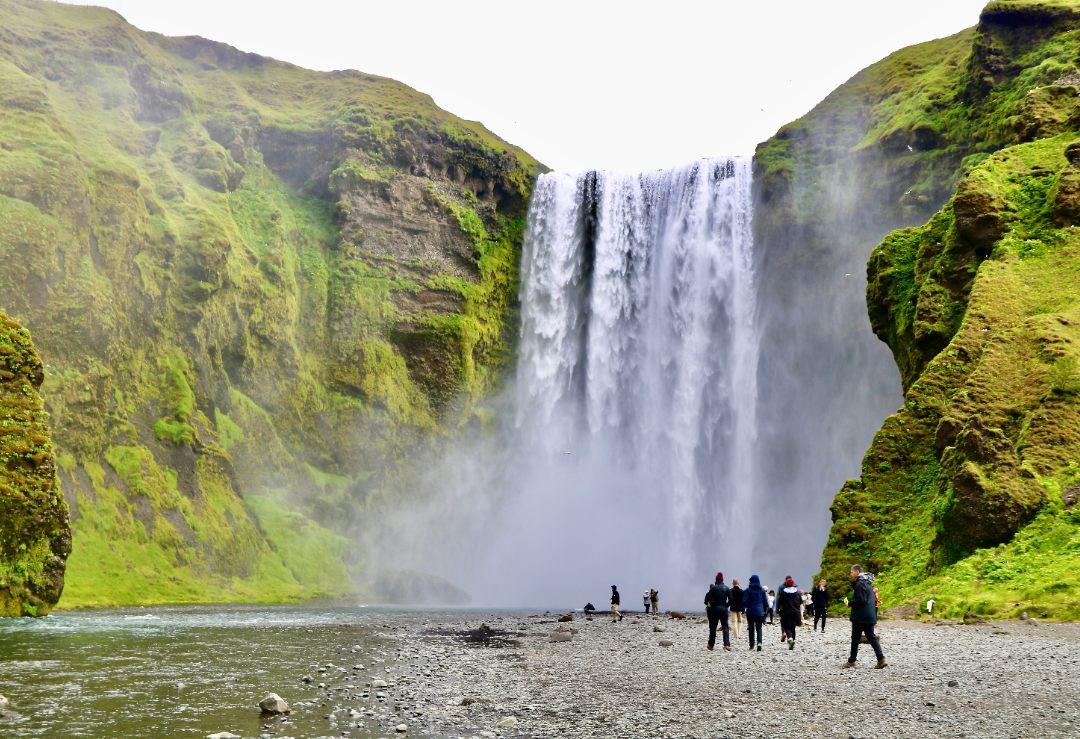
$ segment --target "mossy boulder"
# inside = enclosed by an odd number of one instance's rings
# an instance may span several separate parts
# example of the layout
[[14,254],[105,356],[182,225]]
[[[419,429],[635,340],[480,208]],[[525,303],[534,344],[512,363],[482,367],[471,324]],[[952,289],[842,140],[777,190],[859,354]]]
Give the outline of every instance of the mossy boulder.
[[56,467],[47,414],[39,392],[44,376],[43,366],[26,329],[0,312],[0,616],[39,616],[47,614],[59,599],[64,587],[65,563],[72,547],[67,508],[57,482]]

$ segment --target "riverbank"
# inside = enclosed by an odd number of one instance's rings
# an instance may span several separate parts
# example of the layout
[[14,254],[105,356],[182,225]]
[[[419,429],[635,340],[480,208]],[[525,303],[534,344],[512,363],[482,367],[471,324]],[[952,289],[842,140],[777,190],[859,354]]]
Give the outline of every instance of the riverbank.
[[[617,625],[602,617],[559,624],[554,616],[502,617],[483,619],[473,616],[409,623],[396,637],[401,640],[399,663],[408,683],[404,693],[388,697],[410,734],[457,737],[800,737],[1074,737],[1080,734],[1080,665],[1073,656],[1080,643],[1080,624],[1004,622],[973,626],[891,621],[880,624],[888,668],[875,670],[872,650],[863,644],[856,670],[841,669],[849,646],[849,622],[831,619],[825,633],[800,628],[794,652],[779,642],[779,626],[766,626],[764,651],[748,652],[745,630],[731,652],[706,650],[707,626],[695,621],[628,617]],[[562,625],[576,630],[569,642],[550,642],[550,634]]]

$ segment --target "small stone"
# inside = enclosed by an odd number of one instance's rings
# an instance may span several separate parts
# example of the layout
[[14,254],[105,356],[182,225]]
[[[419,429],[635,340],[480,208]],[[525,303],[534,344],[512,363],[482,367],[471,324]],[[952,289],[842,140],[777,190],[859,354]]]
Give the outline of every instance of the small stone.
[[371,687],[375,689],[385,688],[388,687],[388,683],[384,680],[380,679],[373,679],[371,683]]
[[301,679],[305,684],[309,684],[313,682],[313,678],[310,676],[306,675],[301,678]]
[[398,724],[395,728],[396,733],[406,733],[408,730],[408,726],[405,724]]
[[2,695],[0,695],[0,709],[4,709],[10,707],[10,703],[9,699]]
[[661,639],[658,643],[660,647],[671,647],[674,645],[673,641],[665,639]]
[[511,716],[500,719],[496,724],[496,728],[501,729],[516,728],[518,725],[518,718]]
[[573,615],[567,614],[562,616],[557,620],[561,623],[572,622],[574,619]]
[[258,704],[264,713],[273,714],[288,714],[290,710],[287,702],[275,693],[270,693]]
[[207,739],[241,739],[240,736],[227,731],[208,735]]
[[948,687],[958,687],[959,685],[958,681],[954,680],[949,680],[947,683]]
[[653,628],[653,632],[656,633],[662,633],[666,630],[658,626],[654,626]]

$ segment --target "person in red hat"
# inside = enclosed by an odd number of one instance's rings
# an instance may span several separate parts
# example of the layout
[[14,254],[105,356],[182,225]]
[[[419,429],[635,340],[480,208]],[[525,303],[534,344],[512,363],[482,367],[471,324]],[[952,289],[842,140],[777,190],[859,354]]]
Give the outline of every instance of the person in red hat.
[[793,578],[789,575],[785,579],[784,584],[777,596],[777,609],[780,615],[782,636],[781,641],[788,641],[790,650],[794,650],[796,627],[801,623],[802,603],[802,598]]

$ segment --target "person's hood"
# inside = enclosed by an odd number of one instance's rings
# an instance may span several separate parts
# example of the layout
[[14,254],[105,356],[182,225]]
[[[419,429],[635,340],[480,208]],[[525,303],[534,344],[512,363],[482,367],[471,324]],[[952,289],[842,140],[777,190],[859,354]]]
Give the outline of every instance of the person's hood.
[[795,586],[791,586],[783,588],[783,592],[791,594],[797,594],[799,589]]
[[858,576],[857,581],[859,580],[863,581],[872,586],[874,582],[875,576],[871,573],[867,572],[863,572]]
[[760,578],[756,575],[752,575],[749,580],[749,588],[761,589]]

